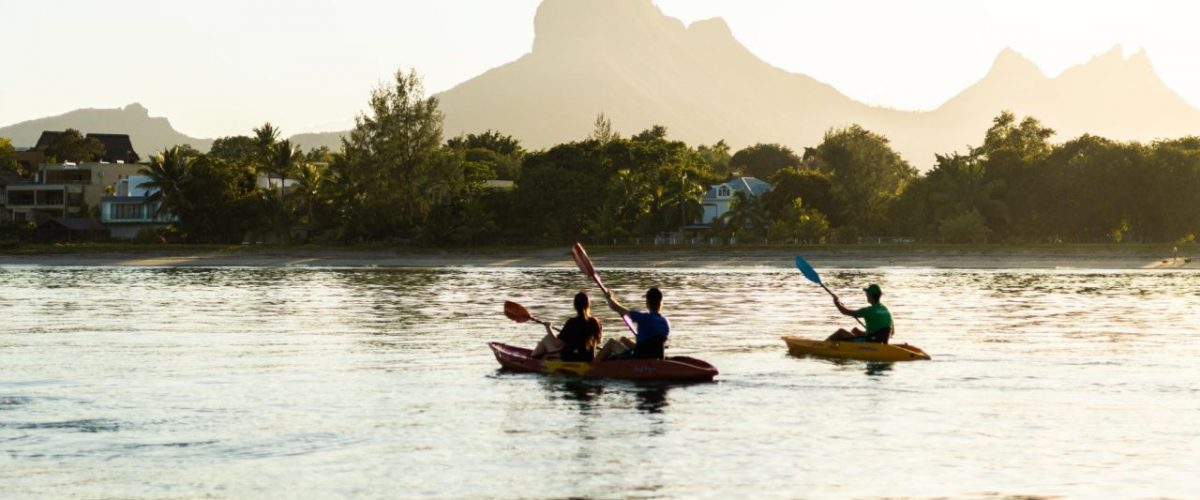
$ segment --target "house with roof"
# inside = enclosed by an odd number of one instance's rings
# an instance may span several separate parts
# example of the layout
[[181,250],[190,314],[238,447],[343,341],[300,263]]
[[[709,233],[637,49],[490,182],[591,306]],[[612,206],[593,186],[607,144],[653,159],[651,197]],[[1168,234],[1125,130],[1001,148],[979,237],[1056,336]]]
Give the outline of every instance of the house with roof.
[[[95,139],[103,145],[106,150],[102,157],[93,159],[96,161],[114,163],[137,163],[140,159],[139,155],[133,149],[129,135],[125,134],[95,133],[88,133],[83,137]],[[43,131],[33,150],[44,154],[65,131]]]
[[730,210],[734,200],[739,192],[749,197],[758,197],[773,189],[771,184],[754,177],[737,177],[723,183],[712,185],[701,200],[702,214],[700,226],[708,227]]
[[90,217],[94,207],[99,207],[101,200],[119,180],[138,173],[142,165],[121,163],[83,162],[85,163],[41,164],[32,182],[5,185],[5,202],[9,220],[16,222],[31,222],[40,223],[55,217]]
[[65,241],[70,242],[99,240],[108,237],[109,229],[98,221],[94,219],[85,217],[53,217],[39,223],[36,230],[37,239],[44,241]]
[[100,221],[108,228],[110,237],[114,239],[134,239],[141,231],[161,229],[178,220],[177,215],[167,213],[161,210],[164,198],[160,190],[148,185],[152,182],[149,176],[139,174],[120,177],[113,186],[112,193],[100,199]]
[[29,181],[16,173],[7,171],[0,171],[0,224],[6,223],[10,221],[10,214],[8,209],[7,194],[7,187],[10,185],[27,184]]

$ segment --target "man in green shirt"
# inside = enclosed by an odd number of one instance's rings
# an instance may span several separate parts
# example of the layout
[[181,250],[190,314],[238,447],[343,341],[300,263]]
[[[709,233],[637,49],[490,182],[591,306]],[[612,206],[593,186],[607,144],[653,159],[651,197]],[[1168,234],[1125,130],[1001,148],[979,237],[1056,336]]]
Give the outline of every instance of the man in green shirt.
[[863,289],[866,294],[869,306],[856,310],[847,309],[835,296],[834,304],[843,315],[864,319],[866,331],[857,328],[849,331],[840,329],[825,340],[830,341],[872,342],[886,344],[893,331],[894,326],[890,312],[880,301],[882,294],[881,288],[876,284],[871,284]]

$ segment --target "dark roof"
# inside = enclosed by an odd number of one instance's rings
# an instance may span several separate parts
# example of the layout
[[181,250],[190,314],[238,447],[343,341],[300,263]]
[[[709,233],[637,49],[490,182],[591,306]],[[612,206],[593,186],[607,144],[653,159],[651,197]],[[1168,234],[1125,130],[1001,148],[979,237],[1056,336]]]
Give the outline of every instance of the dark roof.
[[125,134],[116,134],[88,133],[86,137],[98,139],[105,147],[106,153],[104,161],[123,161],[129,163],[136,163],[140,159],[138,155],[134,150],[129,135]]
[[48,220],[43,225],[52,223],[63,227],[71,231],[107,231],[108,228],[96,220],[88,218],[60,218],[56,217]]
[[43,131],[39,137],[33,149],[39,151],[43,151],[49,147],[63,132],[55,131]]
[[[105,148],[105,155],[98,160],[111,162],[122,161],[129,163],[135,163],[141,159],[133,149],[129,135],[125,134],[89,133],[84,138],[93,138],[99,141]],[[44,151],[66,131],[43,131],[33,149],[40,151]]]

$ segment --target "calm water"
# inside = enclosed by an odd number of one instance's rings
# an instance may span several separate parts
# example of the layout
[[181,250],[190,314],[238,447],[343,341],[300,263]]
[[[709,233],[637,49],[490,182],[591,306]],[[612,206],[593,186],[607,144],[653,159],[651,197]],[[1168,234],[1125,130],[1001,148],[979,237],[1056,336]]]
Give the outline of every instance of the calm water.
[[[630,302],[649,284],[663,286],[674,331],[670,353],[705,358],[723,371],[714,383],[675,386],[579,381],[499,372],[486,340],[532,346],[541,329],[509,322],[500,312],[503,299],[516,300],[542,316],[566,319],[571,294],[589,284],[569,269],[444,269],[438,270],[61,268],[5,267],[0,276],[0,497],[664,497],[777,497],[1045,495],[1195,497],[1200,490],[1200,339],[1200,272],[980,271],[917,269],[823,270],[824,279],[852,305],[863,303],[854,286],[878,281],[897,320],[898,337],[931,352],[935,360],[884,366],[789,357],[779,335],[824,336],[836,326],[847,326],[823,292],[790,269],[604,271],[605,281]],[[619,333],[620,322],[605,312],[606,334]]]

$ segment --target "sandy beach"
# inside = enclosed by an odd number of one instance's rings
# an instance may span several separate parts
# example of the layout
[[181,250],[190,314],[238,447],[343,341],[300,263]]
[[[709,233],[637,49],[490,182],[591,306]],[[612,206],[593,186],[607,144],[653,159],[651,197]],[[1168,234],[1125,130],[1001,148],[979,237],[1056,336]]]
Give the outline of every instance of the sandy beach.
[[[816,266],[830,268],[912,267],[960,269],[1063,269],[1200,269],[1199,251],[1191,248],[1175,257],[1171,252],[1155,248],[1117,250],[1110,246],[1090,250],[1077,247],[1061,250],[1054,248],[984,248],[877,247],[869,246],[777,248],[736,248],[608,247],[599,246],[588,249],[598,267],[623,268],[791,268],[795,255],[803,255]],[[143,250],[0,255],[0,266],[123,266],[178,267],[337,267],[364,268],[503,267],[574,267],[567,248],[494,248],[478,250],[431,250],[410,248],[370,250],[301,247],[249,248],[219,251],[178,247],[159,249],[151,247]]]

